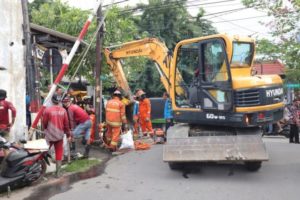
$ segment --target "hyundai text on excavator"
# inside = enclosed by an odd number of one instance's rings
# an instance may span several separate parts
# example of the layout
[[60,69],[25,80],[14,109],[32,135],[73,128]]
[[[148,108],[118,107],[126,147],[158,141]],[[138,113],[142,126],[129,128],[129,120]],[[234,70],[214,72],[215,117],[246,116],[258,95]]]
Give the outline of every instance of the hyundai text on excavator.
[[256,75],[251,71],[255,53],[255,43],[253,39],[247,37],[231,36],[224,34],[213,35],[180,41],[176,46],[172,54],[163,43],[153,37],[126,43],[111,48],[106,48],[104,52],[108,63],[119,86],[131,96],[131,92],[122,68],[121,59],[131,57],[144,56],[154,61],[161,76],[161,80],[165,88],[169,93],[172,100],[172,106],[174,113],[174,119],[177,123],[167,131],[167,141],[163,148],[163,160],[169,163],[171,169],[180,168],[183,164],[193,162],[218,162],[243,163],[249,171],[256,171],[261,167],[261,163],[268,160],[268,154],[262,140],[260,126],[267,123],[272,123],[282,118],[283,114],[283,87],[281,78],[277,75]]

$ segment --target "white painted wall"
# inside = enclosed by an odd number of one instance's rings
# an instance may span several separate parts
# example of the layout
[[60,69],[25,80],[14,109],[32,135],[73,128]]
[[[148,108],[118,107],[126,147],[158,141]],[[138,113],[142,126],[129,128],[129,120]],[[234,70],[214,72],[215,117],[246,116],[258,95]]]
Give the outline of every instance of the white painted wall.
[[26,86],[26,72],[24,62],[24,55],[25,47],[22,43],[23,35],[22,25],[23,21],[22,9],[20,0],[0,0],[0,17],[1,21],[0,34],[0,67],[6,68],[6,70],[0,70],[0,88],[6,90],[8,96],[7,100],[11,102],[15,105],[17,111],[17,115],[15,123],[11,131],[10,136],[10,140],[13,141],[18,139],[22,137],[24,133],[26,124],[25,92]]

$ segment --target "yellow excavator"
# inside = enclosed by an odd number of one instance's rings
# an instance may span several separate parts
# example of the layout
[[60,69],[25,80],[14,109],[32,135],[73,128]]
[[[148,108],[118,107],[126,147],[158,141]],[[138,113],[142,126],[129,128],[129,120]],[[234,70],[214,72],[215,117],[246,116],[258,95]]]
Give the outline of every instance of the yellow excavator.
[[255,42],[252,38],[236,36],[229,36],[225,34],[219,34],[179,41],[172,54],[164,43],[155,38],[148,38],[125,43],[118,46],[109,47],[104,50],[107,62],[119,86],[131,97],[132,93],[123,71],[121,60],[130,57],[144,56],[154,61],[166,91],[170,94],[174,115],[174,119],[177,123],[167,131],[167,141],[163,148],[163,161],[168,162],[171,169],[181,168],[185,163],[196,162],[218,162],[243,163],[249,171],[257,171],[261,166],[261,162],[269,160],[265,145],[262,140],[260,126],[269,123],[273,123],[281,119],[283,115],[283,84],[281,78],[277,75],[254,75],[252,68],[255,52]]

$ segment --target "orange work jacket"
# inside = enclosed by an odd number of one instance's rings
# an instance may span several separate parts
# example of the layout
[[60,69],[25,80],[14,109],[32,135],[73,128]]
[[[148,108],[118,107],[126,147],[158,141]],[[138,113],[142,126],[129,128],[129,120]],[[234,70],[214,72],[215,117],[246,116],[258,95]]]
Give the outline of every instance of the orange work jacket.
[[139,101],[139,117],[142,118],[149,118],[150,120],[151,112],[151,104],[149,99],[147,98],[146,98],[141,101]]
[[114,98],[108,101],[106,107],[106,123],[111,126],[114,127],[119,127],[122,125],[122,121],[124,123],[126,123],[125,106],[119,99],[118,97],[114,97]]

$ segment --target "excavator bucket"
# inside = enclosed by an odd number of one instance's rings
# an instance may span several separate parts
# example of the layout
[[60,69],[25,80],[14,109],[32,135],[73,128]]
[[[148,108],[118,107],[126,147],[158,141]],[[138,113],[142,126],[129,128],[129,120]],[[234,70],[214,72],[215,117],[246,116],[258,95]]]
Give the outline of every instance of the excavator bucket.
[[259,128],[238,129],[234,128],[229,129],[224,128],[209,127],[193,129],[186,124],[177,124],[169,129],[167,135],[167,142],[164,146],[163,155],[163,160],[167,162],[223,162],[221,161],[238,162],[259,162],[268,160],[268,154],[265,145],[262,140],[261,132]]

